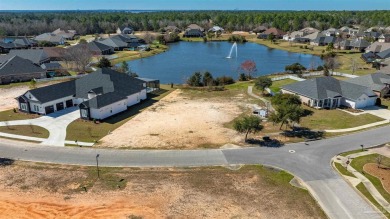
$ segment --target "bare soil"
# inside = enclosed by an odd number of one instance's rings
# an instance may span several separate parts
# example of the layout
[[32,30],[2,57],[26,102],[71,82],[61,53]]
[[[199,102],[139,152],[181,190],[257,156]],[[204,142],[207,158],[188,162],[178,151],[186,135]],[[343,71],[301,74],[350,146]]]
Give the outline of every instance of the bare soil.
[[288,183],[290,176],[285,173],[256,166],[248,166],[236,171],[216,167],[210,168],[165,169],[135,169],[121,168],[101,169],[101,178],[97,180],[95,168],[88,167],[55,166],[49,165],[17,162],[9,166],[0,167],[0,214],[2,218],[152,218],[325,218],[322,211],[307,191],[292,186]]
[[243,141],[243,135],[239,134],[232,129],[224,127],[224,124],[229,122],[243,113],[244,102],[245,100],[242,96],[238,96],[236,101],[232,101],[232,98],[221,97],[217,98],[191,98],[186,95],[180,90],[176,90],[151,107],[136,116],[128,122],[100,140],[100,146],[107,147],[156,148],[162,149],[183,148],[189,149],[200,147],[212,147],[216,145],[222,146],[227,143],[238,143]]
[[381,182],[385,190],[390,194],[390,168],[388,168],[382,167],[378,168],[377,164],[371,163],[367,163],[369,164],[365,164],[363,168],[365,172],[369,173],[369,174],[378,178]]
[[15,87],[5,88],[0,88],[0,111],[3,111],[15,108],[17,108],[18,104],[17,100],[15,98],[23,94],[30,89],[29,88],[28,86],[13,86]]

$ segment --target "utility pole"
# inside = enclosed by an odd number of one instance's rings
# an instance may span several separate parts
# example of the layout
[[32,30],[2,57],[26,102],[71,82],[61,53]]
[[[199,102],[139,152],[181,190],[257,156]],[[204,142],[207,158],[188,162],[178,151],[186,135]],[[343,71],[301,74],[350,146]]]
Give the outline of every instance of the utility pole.
[[97,173],[99,180],[100,178],[100,176],[98,163],[98,159],[100,155],[98,153],[96,156],[96,161]]

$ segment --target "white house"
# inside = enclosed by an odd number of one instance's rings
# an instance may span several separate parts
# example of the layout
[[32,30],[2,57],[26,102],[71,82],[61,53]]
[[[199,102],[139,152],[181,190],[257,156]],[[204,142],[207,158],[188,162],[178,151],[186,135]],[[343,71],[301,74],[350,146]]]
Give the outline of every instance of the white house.
[[84,119],[94,119],[101,120],[126,110],[131,106],[138,103],[147,98],[146,86],[146,82],[119,72],[109,69],[99,69],[98,71],[91,73],[86,76],[73,81],[70,81],[31,90],[22,95],[17,98],[19,103],[19,110],[28,113],[49,114],[53,112],[78,105],[80,109],[80,116]]
[[303,104],[316,108],[336,108],[342,105],[356,109],[375,105],[378,97],[369,87],[364,86],[344,81],[338,80],[332,77],[319,77],[283,86],[280,92],[285,93],[294,94],[299,96]]

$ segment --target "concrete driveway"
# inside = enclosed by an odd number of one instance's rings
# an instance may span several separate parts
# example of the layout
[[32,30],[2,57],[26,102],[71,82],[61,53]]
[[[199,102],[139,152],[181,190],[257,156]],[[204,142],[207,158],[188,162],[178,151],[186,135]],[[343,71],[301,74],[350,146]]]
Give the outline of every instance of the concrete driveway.
[[41,144],[45,145],[58,146],[65,146],[66,130],[68,125],[72,122],[80,117],[78,107],[70,107],[72,108],[67,108],[63,110],[55,112],[51,114],[39,117],[40,118],[26,120],[22,120],[8,121],[7,124],[4,122],[0,122],[0,126],[5,126],[10,125],[8,126],[21,125],[34,125],[42,127],[48,130],[50,134],[48,138],[44,140]]
[[382,108],[376,106],[372,106],[370,107],[364,108],[365,113],[368,113],[381,118],[388,120],[390,120],[390,110]]

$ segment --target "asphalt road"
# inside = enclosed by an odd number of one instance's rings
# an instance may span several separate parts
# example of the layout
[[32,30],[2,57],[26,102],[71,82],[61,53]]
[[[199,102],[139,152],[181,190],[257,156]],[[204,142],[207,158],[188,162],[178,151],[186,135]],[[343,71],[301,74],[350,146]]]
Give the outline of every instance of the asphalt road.
[[62,148],[36,145],[10,141],[1,141],[0,146],[0,156],[9,158],[29,161],[79,165],[96,165],[96,155],[99,154],[99,165],[110,167],[177,167],[246,164],[263,164],[277,167],[287,170],[302,180],[330,218],[365,218],[383,218],[382,214],[379,213],[368,203],[331,168],[330,161],[332,157],[342,152],[359,149],[361,144],[367,147],[390,142],[390,126],[379,128],[340,137],[310,142],[307,145],[303,143],[290,144],[280,148],[274,148],[258,147],[238,149],[192,150],[119,150],[66,147]]

